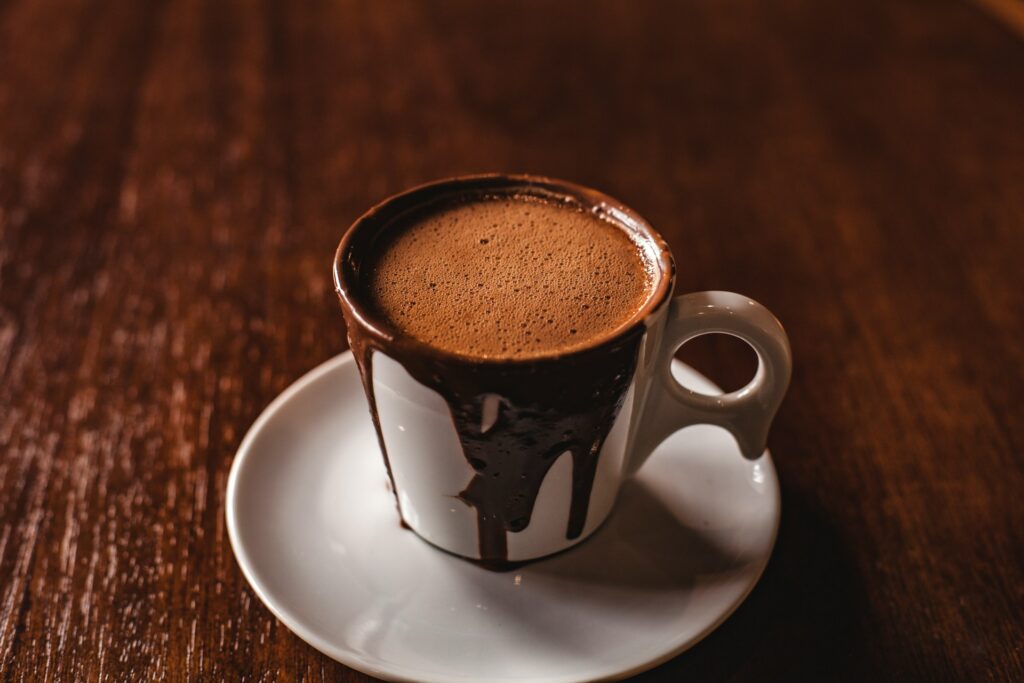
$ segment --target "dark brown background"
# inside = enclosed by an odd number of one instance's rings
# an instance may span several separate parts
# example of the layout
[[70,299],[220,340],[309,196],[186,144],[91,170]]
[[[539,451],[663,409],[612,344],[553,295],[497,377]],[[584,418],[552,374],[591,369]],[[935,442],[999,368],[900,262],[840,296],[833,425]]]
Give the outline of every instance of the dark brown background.
[[[783,484],[784,515],[778,545],[763,580],[740,610],[706,641],[643,680],[1023,680],[1024,658],[1024,41],[979,8],[963,2],[731,1],[558,4],[162,0],[2,0],[0,14],[0,666],[5,680],[365,680],[293,637],[254,597],[234,562],[224,531],[224,487],[235,448],[258,412],[298,375],[344,348],[344,332],[329,278],[332,250],[345,226],[382,196],[439,176],[490,170],[525,171],[573,179],[618,196],[650,218],[675,247],[682,290],[725,288],[749,294],[774,310],[789,329],[796,361],[793,383],[770,440]],[[687,356],[726,385],[742,383],[751,362],[732,348],[706,342]]]

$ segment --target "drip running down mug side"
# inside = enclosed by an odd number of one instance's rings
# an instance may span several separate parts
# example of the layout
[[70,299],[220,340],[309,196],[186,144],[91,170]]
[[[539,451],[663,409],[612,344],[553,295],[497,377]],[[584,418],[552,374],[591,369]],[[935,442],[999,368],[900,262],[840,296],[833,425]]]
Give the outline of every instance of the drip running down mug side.
[[[749,458],[761,453],[766,432],[789,378],[788,344],[778,322],[758,304],[730,293],[707,293],[671,299],[676,267],[666,243],[641,216],[610,196],[569,182],[524,175],[480,175],[438,181],[398,194],[373,207],[353,224],[341,241],[334,260],[335,285],[402,521],[425,540],[447,551],[494,566],[538,558],[570,547],[593,533],[608,516],[622,484],[663,437],[685,424],[710,421],[734,432]],[[639,247],[655,281],[651,293],[637,313],[584,347],[530,358],[475,358],[436,348],[398,330],[367,301],[364,277],[378,238],[399,216],[433,202],[496,195],[527,195],[572,204],[623,229]],[[751,343],[762,362],[750,386],[709,406],[677,385],[667,369],[673,352],[692,335],[709,332],[733,333]],[[654,421],[643,419],[649,403]],[[702,296],[718,295],[704,307]],[[716,325],[702,327],[705,317]]]

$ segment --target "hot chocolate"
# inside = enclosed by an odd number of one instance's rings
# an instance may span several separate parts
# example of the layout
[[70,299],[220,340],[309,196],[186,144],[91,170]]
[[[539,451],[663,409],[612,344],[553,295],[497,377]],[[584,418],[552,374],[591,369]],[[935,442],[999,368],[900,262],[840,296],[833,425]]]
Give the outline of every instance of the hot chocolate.
[[651,307],[665,300],[672,280],[666,248],[630,213],[583,189],[524,179],[481,176],[426,186],[395,197],[370,211],[354,225],[339,247],[335,267],[351,347],[358,364],[393,486],[395,479],[377,407],[374,356],[381,352],[398,361],[414,381],[437,392],[446,401],[466,464],[466,480],[455,497],[476,511],[480,560],[489,566],[502,567],[508,559],[508,537],[529,527],[540,486],[554,463],[565,456],[572,460],[572,479],[565,539],[577,539],[584,533],[599,456],[631,386]]
[[366,293],[378,312],[401,331],[432,346],[459,355],[491,359],[527,359],[584,348],[630,321],[649,299],[655,278],[640,249],[626,230],[574,204],[521,195],[473,198],[434,206],[396,218],[379,241],[378,255],[370,270]]

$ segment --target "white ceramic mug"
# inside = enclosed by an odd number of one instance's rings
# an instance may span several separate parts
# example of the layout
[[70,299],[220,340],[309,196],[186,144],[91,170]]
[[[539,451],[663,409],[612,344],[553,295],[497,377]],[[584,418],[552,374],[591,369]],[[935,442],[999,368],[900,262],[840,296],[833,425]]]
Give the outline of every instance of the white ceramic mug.
[[[764,450],[769,427],[788,386],[792,366],[788,340],[778,320],[760,304],[742,295],[726,292],[702,292],[673,297],[675,266],[666,243],[643,218],[610,196],[571,183],[530,176],[486,175],[438,181],[395,196],[374,207],[349,229],[338,248],[334,268],[335,282],[403,522],[425,540],[453,554],[497,564],[530,560],[567,549],[591,535],[609,515],[622,485],[668,435],[691,424],[706,423],[724,427],[735,437],[744,456],[756,459]],[[465,194],[524,193],[573,202],[628,231],[657,269],[657,287],[636,318],[586,348],[531,363],[458,358],[402,334],[376,315],[360,293],[360,271],[379,233],[396,215],[449,194]],[[486,543],[482,511],[466,503],[465,492],[475,477],[491,476],[469,455],[466,428],[456,429],[453,411],[461,408],[452,396],[461,395],[481,424],[471,437],[484,440],[502,414],[516,416],[538,410],[552,411],[556,419],[587,418],[572,388],[581,381],[589,391],[600,391],[612,383],[611,369],[629,380],[613,387],[617,410],[594,458],[577,460],[575,451],[556,454],[546,466],[526,516],[506,526]],[[754,349],[760,362],[755,376],[743,389],[719,396],[701,395],[678,384],[669,368],[676,350],[693,337],[711,333],[731,334],[744,340]],[[574,485],[574,467],[587,462],[590,489],[584,497]],[[521,454],[525,473],[542,456],[540,452]]]

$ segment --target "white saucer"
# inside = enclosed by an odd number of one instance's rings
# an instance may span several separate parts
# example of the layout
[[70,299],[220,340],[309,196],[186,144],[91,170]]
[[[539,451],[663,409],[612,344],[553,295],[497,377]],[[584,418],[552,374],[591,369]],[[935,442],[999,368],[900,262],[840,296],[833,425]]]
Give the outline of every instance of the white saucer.
[[[290,629],[315,648],[350,667],[387,680],[426,682],[561,682],[616,679],[653,667],[698,642],[732,613],[759,580],[774,543],[780,512],[778,481],[768,453],[753,463],[742,458],[731,436],[716,427],[696,426],[677,433],[662,445],[625,489],[609,521],[592,539],[564,553],[503,574],[492,572],[433,548],[400,525],[353,358],[347,351],[307,373],[270,404],[246,435],[233,464],[227,490],[227,518],[230,540],[244,575],[262,601]],[[677,362],[674,372],[689,386],[717,394],[715,386],[691,369]]]

